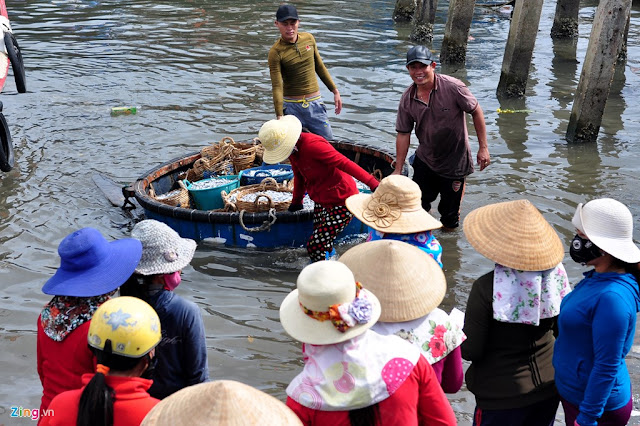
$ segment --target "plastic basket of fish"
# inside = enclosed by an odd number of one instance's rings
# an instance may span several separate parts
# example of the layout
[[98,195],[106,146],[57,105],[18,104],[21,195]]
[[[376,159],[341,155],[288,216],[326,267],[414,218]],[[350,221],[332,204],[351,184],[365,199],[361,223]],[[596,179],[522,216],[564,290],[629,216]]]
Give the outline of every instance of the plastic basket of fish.
[[241,186],[257,184],[261,183],[266,178],[273,178],[279,183],[293,179],[293,172],[290,164],[276,164],[274,165],[266,165],[242,170],[239,175],[240,184]]
[[[266,211],[272,207],[277,211],[283,211],[287,209],[291,202],[292,198],[292,192],[286,191],[280,191],[266,190],[254,192],[243,191],[243,187],[240,187],[228,194],[223,194],[224,199],[230,206],[232,210],[237,211],[244,210],[248,212],[255,212]],[[313,211],[315,204],[306,193],[303,199],[303,210]],[[254,189],[257,185],[248,187]]]
[[221,191],[230,191],[239,187],[239,182],[238,175],[227,175],[223,176],[217,176],[194,182],[185,181],[187,189],[192,196],[197,209],[204,210],[212,210],[224,208],[224,201],[221,195]]

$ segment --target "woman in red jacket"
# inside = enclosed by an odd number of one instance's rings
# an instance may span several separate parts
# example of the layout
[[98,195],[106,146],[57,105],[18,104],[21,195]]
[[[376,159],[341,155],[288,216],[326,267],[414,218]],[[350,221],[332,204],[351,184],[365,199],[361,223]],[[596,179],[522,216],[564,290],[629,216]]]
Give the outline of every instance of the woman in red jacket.
[[302,342],[304,369],[287,387],[287,404],[298,416],[305,425],[383,425],[387,426],[436,425],[456,425],[456,418],[432,368],[417,347],[395,335],[384,336],[370,330],[382,313],[380,303],[374,294],[363,288],[346,265],[335,261],[321,261],[310,264],[302,270],[297,280],[297,288],[286,297],[280,308],[280,320],[286,332],[293,338]]
[[93,355],[87,346],[87,335],[92,315],[100,305],[111,298],[118,288],[122,284],[132,275],[141,257],[142,245],[137,239],[122,239],[108,243],[98,230],[91,228],[84,228],[72,233],[63,239],[58,248],[60,259],[60,266],[54,275],[44,284],[42,292],[54,296],[43,309],[37,321],[37,369],[43,388],[40,411],[46,410],[53,397],[66,390],[79,389],[82,385],[81,378],[83,374],[95,372],[95,361]]
[[265,149],[263,159],[265,163],[274,164],[289,159],[294,175],[294,186],[293,197],[289,212],[303,209],[303,198],[307,192],[315,204],[313,216],[313,232],[307,243],[307,250],[312,261],[324,260],[328,257],[334,255],[333,242],[349,223],[353,216],[345,206],[345,200],[350,196],[358,193],[354,178],[366,184],[373,191],[378,185],[378,181],[363,169],[340,153],[323,137],[310,133],[302,133],[302,125],[295,116],[287,115],[278,120],[271,120],[263,124],[259,132],[259,138]]
[[87,342],[97,359],[95,374],[85,374],[82,378],[84,388],[64,392],[55,397],[50,404],[48,414],[42,418],[41,426],[63,426],[67,425],[90,426],[138,426],[147,414],[161,400],[151,397],[147,392],[153,382],[145,377],[149,375],[155,363],[155,348],[161,339],[161,330],[160,321],[155,311],[149,304],[135,297],[123,296],[108,300],[98,308],[90,325]]

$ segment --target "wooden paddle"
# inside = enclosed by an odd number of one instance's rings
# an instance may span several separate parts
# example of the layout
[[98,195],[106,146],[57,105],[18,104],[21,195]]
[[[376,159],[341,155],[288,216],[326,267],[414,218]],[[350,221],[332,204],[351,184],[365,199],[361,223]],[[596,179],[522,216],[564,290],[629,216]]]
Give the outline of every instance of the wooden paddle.
[[124,185],[119,184],[104,175],[98,174],[93,174],[92,179],[96,185],[103,193],[107,199],[113,206],[125,208],[125,201],[130,209],[136,207],[131,198],[127,199],[125,198],[123,189]]

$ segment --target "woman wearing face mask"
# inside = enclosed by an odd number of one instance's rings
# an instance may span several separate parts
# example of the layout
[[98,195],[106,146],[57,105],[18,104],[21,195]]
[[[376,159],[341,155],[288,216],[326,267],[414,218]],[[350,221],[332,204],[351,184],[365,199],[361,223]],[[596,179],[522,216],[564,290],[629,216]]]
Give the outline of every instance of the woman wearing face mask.
[[167,225],[155,220],[148,219],[135,224],[131,235],[142,242],[142,257],[131,279],[121,287],[120,294],[138,297],[149,303],[157,311],[162,326],[163,338],[157,349],[158,361],[153,378],[154,383],[149,392],[154,397],[162,399],[187,386],[207,381],[209,377],[204,326],[198,306],[192,302],[185,300],[172,291],[181,283],[181,270],[191,262],[196,248],[195,241],[181,237]]
[[633,218],[628,208],[616,200],[604,198],[578,205],[572,221],[578,232],[571,243],[570,254],[574,261],[593,267],[562,302],[558,321],[559,335],[555,345],[553,364],[555,368],[555,380],[565,412],[566,424],[571,426],[616,425],[627,425],[632,408],[631,380],[624,360],[633,343],[637,314],[640,310],[640,273],[638,266],[640,259],[640,250],[633,242]]
[[162,338],[159,317],[150,305],[139,299],[131,297],[118,297],[101,304],[95,312],[88,331],[88,346],[98,359],[95,374],[86,374],[82,376],[83,388],[64,392],[56,396],[49,406],[50,412],[55,414],[41,417],[41,426],[55,425],[130,426],[139,425],[150,410],[161,401],[150,396],[147,391],[152,384],[148,377],[153,367],[155,359],[155,348]]

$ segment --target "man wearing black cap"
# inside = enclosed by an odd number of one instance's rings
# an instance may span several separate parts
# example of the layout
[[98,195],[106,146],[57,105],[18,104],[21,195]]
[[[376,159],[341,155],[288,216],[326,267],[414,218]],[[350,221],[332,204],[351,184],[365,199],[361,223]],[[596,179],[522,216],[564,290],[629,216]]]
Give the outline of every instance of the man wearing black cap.
[[340,114],[342,103],[339,92],[321,58],[314,38],[310,33],[298,32],[299,20],[296,8],[289,4],[283,4],[277,9],[275,25],[279,28],[281,36],[270,49],[268,56],[275,112],[278,119],[286,114],[295,115],[308,130],[329,140],[333,139],[332,130],[327,117],[326,108],[322,100],[316,75],[317,74],[326,86],[334,95],[335,113]]
[[482,108],[463,82],[452,77],[435,73],[436,62],[429,49],[423,46],[415,46],[408,50],[406,65],[413,83],[403,94],[399,104],[396,125],[396,165],[394,174],[400,174],[409,149],[411,132],[415,130],[419,143],[413,164],[414,173],[413,179],[422,189],[422,207],[429,212],[432,203],[440,193],[438,209],[444,227],[451,229],[459,227],[460,207],[464,193],[466,177],[474,171],[474,164],[468,140],[465,112],[472,116],[478,142],[477,163],[481,171],[491,163],[488,149],[485,123]]

